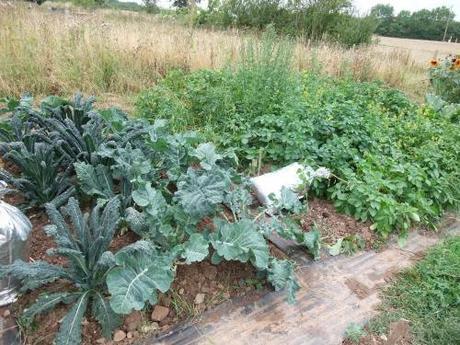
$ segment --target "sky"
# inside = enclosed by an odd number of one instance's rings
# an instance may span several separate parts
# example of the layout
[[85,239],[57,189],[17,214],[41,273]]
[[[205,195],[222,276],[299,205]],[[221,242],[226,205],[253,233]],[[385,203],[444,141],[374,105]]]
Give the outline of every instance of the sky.
[[[370,8],[379,3],[388,4],[392,5],[395,9],[395,13],[399,13],[399,11],[404,10],[415,11],[426,8],[427,9],[431,9],[436,7],[445,6],[452,8],[456,15],[456,19],[460,21],[460,0],[352,0],[355,6],[361,14],[365,14],[369,12]],[[163,0],[158,0],[158,5],[163,7],[167,7],[173,1]],[[122,1],[129,1],[133,2],[142,3],[142,0],[119,0]],[[202,0],[203,4],[207,3],[207,0]]]

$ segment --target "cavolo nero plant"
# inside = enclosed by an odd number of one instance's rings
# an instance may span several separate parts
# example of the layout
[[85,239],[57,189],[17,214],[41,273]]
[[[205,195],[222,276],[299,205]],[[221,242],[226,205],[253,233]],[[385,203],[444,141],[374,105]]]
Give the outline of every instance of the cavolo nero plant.
[[[22,284],[21,291],[34,290],[48,284],[59,285],[58,280],[64,280],[70,282],[73,286],[71,290],[51,293],[42,293],[35,302],[25,310],[21,317],[22,324],[28,326],[33,322],[35,316],[47,312],[61,303],[72,305],[62,320],[60,327],[55,339],[56,344],[74,345],[81,344],[81,324],[85,316],[89,313],[100,323],[103,336],[110,339],[113,329],[120,324],[121,318],[113,311],[107,297],[106,284],[106,276],[115,263],[114,255],[108,249],[118,225],[120,218],[119,211],[120,203],[118,198],[113,198],[107,202],[104,208],[97,206],[92,210],[91,214],[83,214],[75,198],[70,198],[67,205],[59,212],[53,204],[47,204],[46,208],[52,224],[46,227],[46,232],[54,238],[58,247],[49,249],[49,254],[65,258],[67,263],[63,266],[50,264],[44,261],[38,261],[27,263],[17,259],[12,265],[0,267],[0,276],[10,275],[18,280]],[[70,224],[66,224],[66,219],[70,219]]]
[[38,109],[33,106],[32,96],[26,95],[18,101],[10,100],[3,102],[7,105],[1,110],[6,114],[11,114],[7,121],[1,123],[0,130],[0,153],[3,159],[13,162],[20,170],[19,174],[12,174],[2,169],[0,177],[25,195],[30,204],[41,206],[48,202],[64,203],[75,190],[70,184],[73,173],[73,162],[93,162],[94,158],[93,154],[104,141],[107,135],[104,130],[106,126],[102,114],[93,109],[94,98],[85,99],[80,95],[76,95],[71,102],[54,96],[50,96],[43,100]]
[[52,146],[43,142],[35,142],[34,137],[27,137],[22,141],[9,144],[9,149],[3,158],[12,162],[21,170],[21,176],[17,177],[13,175],[5,170],[0,170],[0,179],[16,189],[22,191],[25,197],[30,200],[32,205],[36,204],[41,205],[50,202],[60,205],[66,201],[75,191],[75,187],[70,184],[68,171],[60,171],[60,160],[57,156],[56,152]]

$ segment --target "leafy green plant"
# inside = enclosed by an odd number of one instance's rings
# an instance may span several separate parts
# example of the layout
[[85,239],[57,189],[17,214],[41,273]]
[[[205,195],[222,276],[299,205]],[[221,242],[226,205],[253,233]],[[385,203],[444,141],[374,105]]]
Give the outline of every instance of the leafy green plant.
[[49,96],[42,101],[38,109],[33,107],[31,95],[26,95],[19,101],[14,103],[15,107],[9,107],[8,112],[12,113],[10,120],[3,125],[4,130],[0,132],[0,138],[2,142],[2,151],[7,152],[10,143],[22,141],[24,137],[33,136],[37,142],[43,142],[51,145],[64,160],[62,161],[70,164],[79,161],[91,162],[93,159],[92,154],[103,141],[103,130],[104,121],[100,114],[93,109],[94,98],[85,99],[78,94],[70,101],[54,96]]
[[[78,93],[71,101],[54,96],[50,96],[41,101],[39,108],[34,108],[31,95],[25,95],[18,101],[9,101],[6,113],[11,113],[11,117],[0,125],[0,152],[4,159],[12,161],[22,171],[19,179],[3,170],[2,177],[19,190],[23,191],[26,197],[34,204],[42,205],[61,195],[56,201],[62,204],[76,189],[69,184],[74,174],[74,163],[83,163],[78,165],[80,175],[84,175],[85,170],[87,178],[104,177],[101,173],[104,169],[100,167],[91,168],[90,164],[97,164],[99,156],[95,154],[99,147],[107,141],[116,128],[109,126],[115,116],[125,120],[126,116],[115,109],[111,109],[99,112],[93,108],[94,98],[85,99]],[[85,192],[90,192],[86,188],[94,187],[94,182],[87,181],[82,186]],[[104,192],[105,201],[115,194],[99,190],[100,193]]]
[[34,142],[33,137],[29,137],[23,142],[11,144],[9,150],[3,157],[9,160],[19,167],[21,172],[19,178],[2,169],[0,171],[0,178],[18,190],[22,192],[31,203],[41,205],[50,202],[60,205],[65,202],[76,190],[71,184],[67,173],[62,173],[59,171],[60,161],[53,147],[43,142]]
[[345,331],[345,338],[350,340],[351,342],[355,344],[359,344],[360,339],[364,336],[366,335],[366,331],[364,329],[361,325],[354,323],[350,323],[347,327]]
[[[101,326],[103,335],[109,339],[113,330],[119,325],[121,320],[113,310],[106,296],[106,278],[109,271],[116,263],[116,259],[108,248],[119,223],[119,201],[116,197],[108,201],[104,209],[98,206],[93,209],[90,215],[83,215],[76,200],[72,197],[60,213],[53,204],[47,204],[47,209],[52,225],[47,226],[46,232],[54,238],[58,247],[49,249],[49,254],[61,256],[67,260],[67,264],[63,266],[53,265],[43,261],[36,261],[29,264],[17,259],[12,265],[0,267],[1,276],[10,275],[18,280],[22,284],[21,291],[33,290],[49,284],[57,284],[57,280],[63,279],[70,282],[74,286],[70,291],[51,293],[44,293],[39,296],[35,303],[25,310],[21,318],[23,324],[30,325],[36,315],[47,312],[61,303],[72,305],[62,321],[55,339],[56,344],[81,344],[81,323],[88,310]],[[66,223],[67,217],[71,222],[71,226]]]
[[[157,121],[153,125],[143,124],[132,141],[126,142],[123,135],[101,147],[97,154],[107,160],[107,166],[91,166],[85,163],[76,164],[77,173],[82,183],[81,187],[87,194],[97,197],[100,204],[113,195],[124,195],[121,188],[114,188],[122,175],[128,184],[133,204],[126,208],[125,219],[130,229],[144,239],[125,248],[116,254],[116,267],[109,272],[107,279],[113,310],[125,314],[143,308],[146,303],[155,304],[158,291],[165,292],[169,289],[174,278],[175,266],[180,262],[188,264],[210,258],[216,264],[223,260],[235,260],[250,263],[265,274],[276,289],[288,288],[290,302],[294,299],[294,294],[298,287],[291,262],[277,260],[270,255],[266,237],[270,233],[264,221],[252,218],[248,209],[253,200],[244,183],[240,185],[241,178],[231,166],[231,155],[217,152],[211,143],[198,143],[192,134],[170,134],[164,121]],[[138,127],[134,120],[125,120],[124,128]],[[203,227],[198,226],[205,219],[214,220]],[[231,217],[224,214],[231,210]],[[283,229],[281,221],[277,228]]]
[[363,238],[358,234],[352,234],[354,235],[349,235],[343,238],[338,239],[334,245],[329,246],[329,255],[335,256],[343,253],[347,255],[351,255],[365,248],[365,242]]
[[42,101],[39,111],[30,107],[20,109],[28,115],[27,121],[33,124],[39,129],[37,134],[43,141],[48,142],[55,147],[58,152],[70,163],[79,161],[92,162],[94,153],[103,140],[103,120],[98,112],[93,110],[94,98],[84,99],[81,95],[77,94],[72,102],[56,97],[51,96]]

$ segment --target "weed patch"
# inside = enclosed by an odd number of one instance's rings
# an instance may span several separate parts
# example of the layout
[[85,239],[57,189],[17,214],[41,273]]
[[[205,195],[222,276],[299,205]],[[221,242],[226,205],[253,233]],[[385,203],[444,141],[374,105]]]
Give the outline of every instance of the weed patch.
[[390,323],[402,319],[409,319],[412,332],[415,338],[415,344],[425,344],[448,345],[457,343],[460,338],[460,306],[459,302],[460,292],[460,238],[456,237],[448,240],[430,251],[425,258],[414,267],[403,272],[398,278],[383,294],[384,301],[382,307],[383,311],[381,315],[370,323],[369,327],[371,331],[379,334],[386,333]]

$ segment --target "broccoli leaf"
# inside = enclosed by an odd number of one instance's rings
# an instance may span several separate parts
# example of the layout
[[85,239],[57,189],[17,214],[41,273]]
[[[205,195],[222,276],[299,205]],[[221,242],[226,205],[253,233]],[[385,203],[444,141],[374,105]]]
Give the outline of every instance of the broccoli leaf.
[[217,205],[223,202],[225,192],[229,186],[229,181],[217,171],[202,172],[200,173],[193,169],[189,168],[186,175],[178,182],[177,187],[178,189],[175,195],[179,202],[187,213],[194,217],[200,218],[214,212]]
[[167,207],[167,203],[161,192],[153,188],[152,187],[150,182],[147,182],[138,189],[134,190],[132,193],[132,197],[135,203],[139,206],[143,208],[150,215],[154,217],[161,218],[165,214]]
[[275,206],[276,204],[276,208],[280,210],[284,209],[285,210],[290,211],[296,214],[300,213],[304,208],[302,204],[299,200],[299,195],[290,189],[283,186],[281,190],[280,196],[280,200],[276,200]]
[[214,166],[217,160],[223,159],[221,155],[216,153],[214,144],[208,143],[202,143],[192,152],[192,156],[194,156],[200,160],[200,164],[203,169],[207,170],[211,170]]
[[314,229],[304,234],[303,239],[303,244],[307,247],[309,251],[313,256],[315,260],[319,259],[320,257],[320,251],[321,247],[320,238],[320,232],[315,227]]
[[217,231],[211,235],[211,242],[218,255],[223,257],[227,260],[237,260],[243,262],[251,261],[258,269],[265,269],[268,267],[269,253],[269,248],[262,234],[257,231],[253,222],[248,219],[243,219],[235,223],[228,223],[216,218],[215,223]]
[[81,162],[74,164],[75,169],[82,191],[87,195],[91,196],[95,196],[99,198],[100,202],[104,202],[113,197],[114,196],[113,189],[113,179],[111,174],[109,170],[106,166],[102,165],[93,166],[87,163]]
[[146,241],[139,241],[122,249],[115,256],[117,266],[110,271],[107,277],[107,283],[109,291],[111,295],[110,305],[116,313],[125,314],[130,313],[133,309],[140,310],[144,307],[145,303],[155,304],[157,300],[157,290],[165,292],[169,289],[174,277],[172,266],[173,257],[159,253],[151,243]]
[[186,259],[186,264],[190,264],[193,262],[201,261],[207,257],[209,253],[209,242],[205,239],[203,235],[198,233],[193,233],[190,237],[186,243],[185,241],[184,247],[184,251],[182,257]]
[[131,207],[127,209],[126,210],[125,215],[126,221],[131,230],[140,236],[143,237],[147,235],[149,231],[149,227],[144,213],[137,211],[135,208]]
[[283,260],[272,259],[268,271],[268,280],[274,287],[276,291],[283,289],[287,289],[288,295],[288,302],[292,304],[295,302],[295,294],[299,288],[295,275],[294,270],[293,264],[289,261]]

